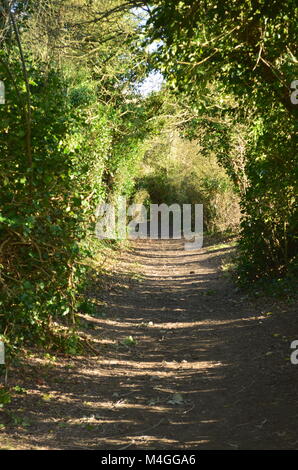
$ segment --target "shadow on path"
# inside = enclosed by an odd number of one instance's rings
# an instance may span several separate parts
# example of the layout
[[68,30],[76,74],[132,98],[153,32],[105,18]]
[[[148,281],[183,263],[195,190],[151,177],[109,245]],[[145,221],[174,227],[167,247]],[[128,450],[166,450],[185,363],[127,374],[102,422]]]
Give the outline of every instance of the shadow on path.
[[[22,411],[11,411],[3,436],[3,447],[68,449],[294,449],[298,447],[297,428],[298,407],[296,397],[297,369],[289,363],[289,341],[276,340],[292,327],[293,312],[289,306],[282,314],[283,305],[250,299],[235,287],[220,271],[220,264],[232,250],[229,246],[211,250],[207,247],[196,252],[184,251],[182,242],[173,240],[167,241],[135,242],[131,250],[123,253],[115,272],[107,273],[103,283],[107,289],[98,288],[91,294],[108,304],[105,318],[85,317],[92,326],[89,332],[101,353],[98,357],[60,358],[55,362],[32,360],[32,374],[17,380],[27,383],[27,393],[14,399]],[[29,424],[13,425],[13,413],[28,420]],[[34,378],[34,370],[38,370],[38,377]],[[132,266],[136,272],[131,275]]]

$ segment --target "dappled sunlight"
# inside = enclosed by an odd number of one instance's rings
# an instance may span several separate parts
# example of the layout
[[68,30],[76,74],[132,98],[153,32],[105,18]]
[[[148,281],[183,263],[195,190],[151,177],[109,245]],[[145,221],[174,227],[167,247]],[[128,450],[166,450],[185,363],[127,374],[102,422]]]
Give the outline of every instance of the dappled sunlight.
[[[123,448],[187,449],[234,448],[241,433],[254,442],[255,429],[264,418],[259,418],[264,402],[270,406],[272,389],[267,383],[264,361],[269,365],[271,356],[249,348],[264,323],[271,319],[263,308],[258,308],[240,292],[236,293],[229,279],[221,277],[218,268],[224,252],[215,249],[211,260],[205,250],[194,253],[178,254],[180,262],[178,268],[161,263],[164,247],[178,245],[176,241],[165,243],[156,242],[154,254],[159,255],[156,266],[150,263],[135,266],[135,275],[132,275],[124,252],[122,264],[117,265],[117,273],[106,272],[106,282],[110,289],[99,288],[91,293],[100,306],[103,315],[80,314],[80,320],[89,327],[83,332],[95,352],[90,356],[83,355],[73,358],[32,355],[27,361],[32,369],[37,371],[37,379],[29,381],[24,394],[14,398],[20,402],[20,409],[32,410],[25,414],[31,425],[24,428],[21,417],[17,431],[28,448],[64,448],[85,449]],[[194,265],[183,266],[183,260],[191,259]],[[255,374],[258,374],[259,388],[255,387]],[[253,398],[247,404],[247,390]]]
[[[212,319],[212,318],[200,321],[193,321],[183,322],[179,321],[171,322],[163,322],[142,324],[141,326],[145,326],[148,331],[152,329],[162,330],[183,329],[197,327],[207,327],[208,330],[212,329],[212,327],[230,325],[233,327],[238,325],[239,327],[244,326],[242,322],[254,322],[257,320],[265,320],[268,316],[262,315],[248,317],[244,318],[225,320],[216,320]],[[138,323],[133,323],[133,318],[131,322],[127,322],[119,320],[105,320],[98,322],[102,326],[116,326],[122,328],[131,328],[134,326],[137,328],[141,327]],[[176,311],[180,313],[186,311],[186,309],[174,309],[170,310],[174,312]],[[147,311],[150,309],[146,309]]]
[[[148,372],[153,373],[157,377],[171,376],[171,370],[183,369],[186,370],[205,370],[217,367],[224,367],[223,363],[212,361],[202,361],[192,362],[182,361],[181,363],[164,361],[162,362],[152,362],[148,361],[144,362],[139,361],[119,360],[98,360],[96,364],[113,370],[113,375],[117,370],[117,366],[121,366],[126,368],[126,376],[130,376],[143,375],[147,376]],[[81,370],[86,374],[90,374],[91,377],[94,373],[93,369],[87,369],[85,368]],[[77,372],[81,372],[79,368]]]
[[297,277],[297,120],[298,116],[297,1],[214,1],[52,0],[26,1],[2,0],[0,18],[0,277],[0,449],[155,449],[183,451],[187,449],[298,449],[297,356],[298,352]]

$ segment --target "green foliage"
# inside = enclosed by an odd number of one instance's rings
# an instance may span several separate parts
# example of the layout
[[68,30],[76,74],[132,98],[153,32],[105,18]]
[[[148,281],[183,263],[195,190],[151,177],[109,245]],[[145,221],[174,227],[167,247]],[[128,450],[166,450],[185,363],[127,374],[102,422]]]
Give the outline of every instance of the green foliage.
[[189,111],[182,103],[177,101],[164,90],[159,97],[161,104],[159,113],[152,122],[155,123],[156,132],[148,138],[145,144],[146,149],[137,183],[137,190],[145,191],[147,200],[158,204],[165,203],[169,205],[174,203],[183,204],[204,204],[204,227],[206,231],[213,232],[231,230],[237,230],[239,225],[239,208],[238,199],[232,179],[218,163],[213,151],[205,152],[206,146],[202,146],[202,128],[200,128],[200,139],[196,128],[196,138],[190,137],[191,128],[189,122],[193,128],[194,120],[194,113]]
[[297,240],[298,224],[297,201],[296,197],[298,184],[297,161],[297,142],[295,136],[297,132],[297,123],[287,115],[274,110],[264,118],[255,138],[247,152],[247,162],[246,169],[248,178],[251,183],[247,189],[242,205],[244,215],[242,223],[242,231],[243,235],[240,242],[240,251],[242,255],[238,272],[244,272],[246,277],[253,278],[280,276],[297,270]]
[[[215,2],[155,0],[145,34],[151,39],[160,41],[148,64],[148,55],[138,39],[139,26],[128,12],[133,2],[93,0],[43,1],[16,2],[10,12],[4,6],[0,20],[0,77],[6,84],[6,104],[0,106],[0,284],[0,329],[9,357],[23,345],[38,343],[73,354],[80,351],[80,342],[76,332],[76,312],[91,310],[82,297],[89,269],[87,262],[101,246],[94,236],[96,206],[104,200],[113,201],[119,195],[154,202],[203,203],[205,207],[205,229],[224,230],[238,224],[238,197],[242,211],[239,274],[241,280],[297,274],[297,108],[289,100],[289,83],[297,77],[297,60],[293,53],[297,38],[297,6],[295,1]],[[178,100],[166,90],[143,99],[136,90],[150,67],[160,67],[173,91],[181,93]]]
[[298,75],[297,59],[295,55],[298,31],[295,18],[298,12],[295,0],[267,2],[263,0],[238,2],[209,0],[205,2],[184,0],[174,3],[167,0],[155,0],[145,32],[150,41],[159,41],[159,45],[154,54],[154,65],[162,70],[174,92],[179,93],[193,112],[193,118],[186,123],[184,131],[191,138],[198,138],[206,156],[214,151],[219,162],[226,170],[238,189],[241,200],[242,217],[240,247],[239,274],[241,282],[256,280],[262,277],[278,277],[297,272],[297,144],[297,124],[298,108],[290,99],[290,84]]
[[0,388],[0,408],[3,408],[5,405],[10,403],[11,401],[11,397],[9,392],[4,388]]
[[[0,172],[2,180],[0,191],[0,282],[0,330],[4,335],[8,357],[25,344],[40,343],[49,348],[63,349],[71,355],[80,350],[80,342],[76,332],[76,314],[88,271],[86,260],[94,255],[99,244],[94,235],[96,206],[104,199],[111,199],[118,194],[131,195],[134,186],[133,181],[142,152],[141,142],[150,128],[145,126],[147,105],[130,90],[123,94],[127,69],[122,55],[121,70],[110,68],[108,76],[99,72],[97,61],[80,60],[77,67],[71,64],[67,54],[60,54],[59,65],[51,53],[59,46],[59,34],[63,35],[63,28],[51,40],[49,49],[40,49],[33,39],[39,36],[41,27],[46,27],[51,36],[51,26],[63,12],[62,2],[58,9],[52,8],[50,16],[42,19],[43,9],[20,11],[28,6],[19,4],[20,10],[18,20],[22,25],[23,55],[15,42],[5,43],[0,53],[0,75],[6,86],[6,104],[0,106]],[[120,54],[127,46],[115,37],[118,59],[113,62],[119,66]],[[71,55],[84,50],[84,36],[76,49],[72,44]],[[130,18],[122,19],[118,15],[115,21],[125,29],[125,24],[131,22]],[[81,9],[75,9],[82,21]],[[36,13],[41,15],[37,24]],[[129,63],[130,57],[129,50],[126,57]],[[117,87],[121,79],[123,86]],[[90,25],[90,32],[95,33]]]

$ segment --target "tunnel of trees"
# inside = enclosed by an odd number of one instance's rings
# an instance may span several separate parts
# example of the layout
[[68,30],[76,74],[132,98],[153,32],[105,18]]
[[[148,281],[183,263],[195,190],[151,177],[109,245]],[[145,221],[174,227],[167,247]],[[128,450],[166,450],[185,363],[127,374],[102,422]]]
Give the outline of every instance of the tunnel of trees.
[[[297,277],[297,126],[298,108],[296,87],[298,82],[297,25],[298,8],[296,0],[262,0],[182,1],[158,0],[150,2],[111,0],[0,0],[0,80],[5,84],[5,104],[0,104],[0,211],[0,339],[5,342],[8,353],[13,355],[22,344],[44,344],[73,353],[81,346],[76,331],[76,314],[84,303],[83,297],[92,258],[102,249],[102,242],[94,237],[96,207],[104,200],[113,201],[120,195],[138,203],[204,203],[204,229],[208,232],[238,233],[237,264],[234,277],[241,285],[265,279],[280,282]],[[156,86],[159,75],[163,77],[161,86]],[[144,92],[144,83],[149,83],[149,92]]]

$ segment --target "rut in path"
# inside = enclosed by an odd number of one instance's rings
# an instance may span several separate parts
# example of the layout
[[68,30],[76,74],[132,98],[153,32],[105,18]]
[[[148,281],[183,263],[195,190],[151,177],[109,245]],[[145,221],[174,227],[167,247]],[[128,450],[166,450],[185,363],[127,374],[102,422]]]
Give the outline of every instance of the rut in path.
[[[293,331],[296,316],[293,307],[267,300],[256,301],[235,288],[231,280],[223,275],[220,269],[221,262],[232,249],[229,245],[211,246],[195,252],[184,250],[182,241],[137,241],[130,250],[123,253],[114,273],[107,274],[106,291],[99,288],[92,294],[108,302],[107,316],[103,318],[85,317],[92,326],[93,345],[102,349],[99,357],[60,360],[49,368],[41,365],[39,386],[32,378],[27,378],[28,394],[20,401],[32,425],[24,429],[7,426],[3,441],[7,447],[59,449],[279,449],[294,449],[298,447],[297,424],[298,412],[297,399],[297,369],[289,361],[289,341],[279,339]],[[50,397],[46,403],[42,398],[45,394]],[[32,358],[32,368],[37,366]],[[131,277],[131,271],[138,272]]]

